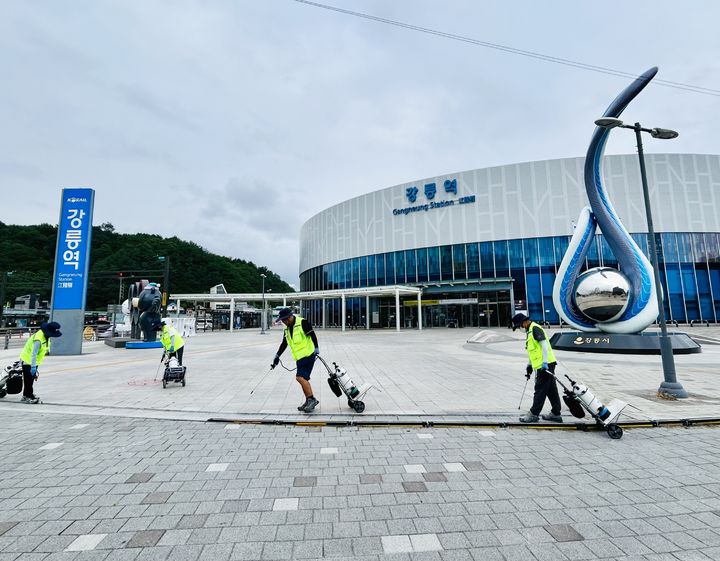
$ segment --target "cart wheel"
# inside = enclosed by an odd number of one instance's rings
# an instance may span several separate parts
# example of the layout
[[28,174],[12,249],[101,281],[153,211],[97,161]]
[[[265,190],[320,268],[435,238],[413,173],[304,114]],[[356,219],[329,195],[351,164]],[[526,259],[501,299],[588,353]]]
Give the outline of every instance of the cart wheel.
[[356,413],[361,413],[365,410],[365,406],[364,402],[360,401],[355,401],[353,407]]
[[606,429],[608,436],[612,439],[620,439],[623,434],[623,429],[618,425],[614,423],[610,423],[612,424],[607,425]]
[[355,401],[351,399],[348,399],[348,407],[353,408],[355,407]]
[[0,399],[5,397],[7,394],[6,390],[0,390]]
[[186,386],[186,382],[184,378],[183,378],[181,382],[182,386],[184,387]]
[[164,378],[162,382],[163,389],[165,389],[167,386],[167,382]]

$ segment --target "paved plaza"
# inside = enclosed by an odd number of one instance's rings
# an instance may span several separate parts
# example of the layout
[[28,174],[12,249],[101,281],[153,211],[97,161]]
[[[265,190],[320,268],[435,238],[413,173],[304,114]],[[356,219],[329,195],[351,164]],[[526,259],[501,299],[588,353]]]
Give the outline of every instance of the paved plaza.
[[[319,364],[311,378],[321,403],[312,417],[295,411],[302,397],[291,372],[268,368],[282,335],[275,327],[265,336],[257,330],[202,334],[187,339],[188,385],[163,388],[155,378],[162,350],[115,350],[101,342],[86,343],[83,356],[47,358],[35,389],[45,403],[25,406],[15,395],[1,399],[0,561],[35,560],[193,560],[356,559],[363,561],[468,560],[541,561],[597,559],[667,561],[720,559],[720,427],[712,425],[627,428],[621,440],[610,440],[605,433],[513,427],[525,380],[522,333],[497,328],[482,335],[493,343],[467,343],[477,332],[460,329],[430,329],[419,332],[318,330],[322,356],[343,365],[359,383],[376,385],[366,396],[367,412],[357,415],[330,392]],[[561,371],[572,372],[606,401],[617,397],[631,404],[622,417],[625,421],[707,419],[720,417],[718,329],[702,328],[706,343],[701,354],[676,357],[678,376],[691,398],[670,402],[655,395],[663,374],[659,357],[558,354]],[[0,362],[10,363],[20,349],[0,350]],[[574,419],[565,410],[566,423],[555,428],[573,428]],[[521,410],[529,408],[532,390],[528,387]],[[249,424],[254,420],[308,424]],[[350,426],[361,418],[378,426]],[[332,421],[346,421],[348,426],[322,426]],[[479,422],[506,428],[470,426]],[[288,350],[284,363],[293,366]]]
[[[298,419],[307,417],[295,409],[304,399],[293,373],[279,367],[270,372],[269,366],[282,338],[282,330],[275,327],[263,336],[259,330],[205,333],[187,339],[184,361],[188,368],[187,386],[172,385],[163,391],[159,381],[161,349],[115,349],[99,341],[84,344],[82,356],[50,356],[44,364],[36,388],[44,411],[114,414],[201,420],[210,418],[237,419]],[[318,335],[322,357],[329,363],[336,362],[348,371],[357,384],[374,385],[364,398],[366,409],[361,418],[380,421],[461,420],[496,422],[516,422],[525,380],[524,332],[505,329],[485,330],[483,335],[501,342],[482,344],[466,342],[478,333],[471,329],[435,329],[399,331],[319,329]],[[586,384],[605,402],[618,397],[631,405],[623,413],[623,420],[661,420],[719,416],[720,412],[720,328],[694,327],[706,343],[701,354],[675,356],[678,378],[690,395],[689,399],[669,401],[657,397],[657,389],[663,377],[660,357],[557,352],[559,374],[569,373]],[[327,384],[323,365],[316,363],[311,381],[320,404],[312,418],[318,420],[359,418],[344,399],[335,398]],[[0,362],[9,363],[18,357],[19,348],[0,351]],[[19,396],[9,396],[0,401],[0,410],[18,405]],[[525,412],[531,404],[533,386],[529,384],[520,409]],[[288,349],[281,358],[288,368],[295,367]]]

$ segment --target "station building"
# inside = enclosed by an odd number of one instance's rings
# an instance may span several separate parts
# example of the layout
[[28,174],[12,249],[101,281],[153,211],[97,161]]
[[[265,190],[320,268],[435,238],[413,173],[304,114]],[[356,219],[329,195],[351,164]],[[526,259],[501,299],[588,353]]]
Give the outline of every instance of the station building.
[[[584,157],[522,163],[466,171],[425,178],[376,191],[346,201],[318,213],[302,225],[300,241],[300,291],[307,294],[319,291],[348,291],[349,298],[321,297],[302,300],[302,313],[315,324],[417,328],[420,313],[423,327],[478,327],[506,325],[514,310],[525,310],[535,319],[557,324],[560,318],[552,303],[553,284],[581,208],[588,205],[583,178]],[[683,323],[698,321],[717,323],[720,318],[720,156],[695,154],[645,154],[651,201],[668,320]],[[604,156],[604,185],[619,218],[647,256],[647,224],[637,154]],[[421,288],[422,295],[403,294],[399,307],[392,296],[352,297],[351,289],[395,286]],[[617,267],[617,260],[600,233],[587,257],[586,268],[601,266]]]

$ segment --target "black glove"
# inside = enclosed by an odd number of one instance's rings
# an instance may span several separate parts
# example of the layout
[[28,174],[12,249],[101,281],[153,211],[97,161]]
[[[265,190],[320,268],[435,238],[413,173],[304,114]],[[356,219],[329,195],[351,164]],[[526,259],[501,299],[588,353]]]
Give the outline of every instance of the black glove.
[[279,364],[279,360],[280,360],[278,355],[275,355],[275,356],[272,363],[270,368],[273,369]]
[[526,368],[526,374],[525,376],[527,380],[529,380],[533,372],[532,366],[531,365],[527,365]]

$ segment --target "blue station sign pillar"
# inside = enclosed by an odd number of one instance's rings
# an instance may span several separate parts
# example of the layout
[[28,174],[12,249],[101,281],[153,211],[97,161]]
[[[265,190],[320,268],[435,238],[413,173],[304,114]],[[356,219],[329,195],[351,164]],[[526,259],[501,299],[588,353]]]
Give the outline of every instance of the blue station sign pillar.
[[60,323],[63,336],[53,341],[52,353],[56,355],[81,355],[82,347],[91,242],[94,201],[94,190],[87,188],[62,189],[60,216],[55,256],[51,309],[51,320]]

